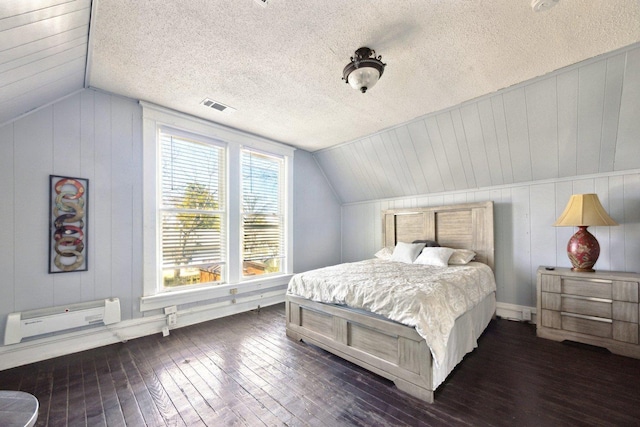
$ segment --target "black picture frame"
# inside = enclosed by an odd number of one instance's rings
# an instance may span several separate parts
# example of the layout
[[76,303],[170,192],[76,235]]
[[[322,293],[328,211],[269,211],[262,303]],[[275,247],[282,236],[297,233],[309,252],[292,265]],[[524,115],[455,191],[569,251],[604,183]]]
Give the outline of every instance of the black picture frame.
[[62,273],[88,271],[88,234],[89,180],[84,178],[50,175],[49,184],[50,201],[49,218],[49,274]]

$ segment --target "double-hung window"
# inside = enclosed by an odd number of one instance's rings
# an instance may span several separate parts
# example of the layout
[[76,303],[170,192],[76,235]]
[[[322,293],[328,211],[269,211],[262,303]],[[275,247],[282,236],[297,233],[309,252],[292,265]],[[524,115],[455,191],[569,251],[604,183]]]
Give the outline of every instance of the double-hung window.
[[284,157],[273,155],[245,148],[241,152],[241,190],[242,242],[242,275],[246,278],[250,276],[283,272],[285,264],[285,188]]
[[142,188],[143,228],[142,243],[143,293],[140,310],[147,311],[189,304],[222,304],[221,299],[231,297],[241,307],[240,302],[277,300],[290,277],[293,266],[292,246],[293,148],[147,103],[141,102],[143,109],[143,184]]
[[170,129],[160,129],[160,185],[159,212],[162,285],[165,290],[204,283],[221,283],[225,281],[227,217],[225,207],[225,173],[226,155],[224,145],[183,135]]

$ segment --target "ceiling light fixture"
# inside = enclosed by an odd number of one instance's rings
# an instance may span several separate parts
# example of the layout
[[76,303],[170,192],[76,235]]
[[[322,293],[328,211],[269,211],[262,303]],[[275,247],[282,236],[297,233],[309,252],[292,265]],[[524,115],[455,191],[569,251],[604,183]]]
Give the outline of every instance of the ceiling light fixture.
[[551,8],[556,5],[559,1],[560,0],[532,0],[531,5],[532,9],[536,12],[539,12],[547,10]]
[[351,62],[344,67],[342,80],[351,85],[354,89],[359,90],[363,93],[375,85],[383,73],[386,64],[381,61],[381,56],[375,57],[375,51],[365,47],[361,47],[355,51],[355,56],[351,57]]

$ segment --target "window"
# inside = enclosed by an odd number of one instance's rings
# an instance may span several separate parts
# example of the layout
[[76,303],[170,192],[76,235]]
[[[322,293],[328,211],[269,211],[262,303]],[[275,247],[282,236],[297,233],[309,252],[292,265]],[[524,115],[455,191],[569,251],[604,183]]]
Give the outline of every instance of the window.
[[242,277],[274,273],[279,273],[283,271],[285,252],[284,173],[284,158],[247,149],[243,149],[241,153],[241,198],[242,220]]
[[222,283],[225,278],[226,247],[225,182],[225,147],[184,137],[175,132],[160,130],[160,202],[159,211],[161,260],[162,266],[162,284],[165,289],[210,282]]
[[289,253],[293,243],[291,230],[293,226],[293,148],[141,101],[143,110],[142,179],[142,245],[143,293],[141,300],[141,311],[159,310],[173,305],[204,304],[233,295],[240,308],[248,301],[264,301],[280,298],[283,288],[289,281],[293,268],[293,254]]

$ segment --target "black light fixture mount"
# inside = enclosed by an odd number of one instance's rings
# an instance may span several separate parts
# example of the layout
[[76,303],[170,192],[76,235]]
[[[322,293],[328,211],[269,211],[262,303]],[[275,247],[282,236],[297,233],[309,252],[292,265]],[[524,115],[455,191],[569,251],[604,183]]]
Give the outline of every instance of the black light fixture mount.
[[351,62],[344,67],[342,79],[352,87],[364,93],[370,88],[374,86],[382,75],[386,64],[381,61],[381,56],[376,57],[375,51],[366,47],[361,47],[355,51],[355,56],[351,57]]

